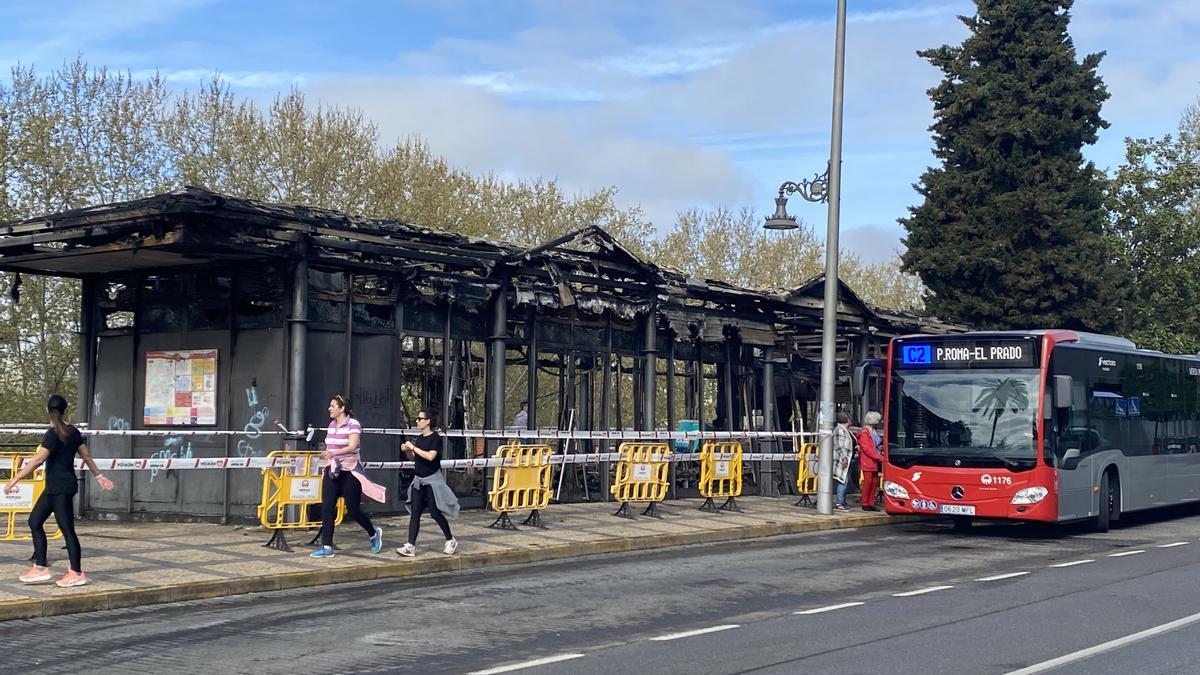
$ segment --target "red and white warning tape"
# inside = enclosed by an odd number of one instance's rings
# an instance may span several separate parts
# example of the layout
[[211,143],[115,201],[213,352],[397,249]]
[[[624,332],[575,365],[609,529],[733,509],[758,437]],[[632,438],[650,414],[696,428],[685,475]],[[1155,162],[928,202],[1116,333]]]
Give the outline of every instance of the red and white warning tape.
[[[537,430],[510,430],[447,430],[440,432],[442,436],[450,438],[469,438],[537,440],[609,440],[672,441],[716,440],[814,438],[821,437],[819,432],[758,431],[645,431],[623,430],[601,431]],[[248,432],[244,430],[102,430],[79,427],[82,435],[92,437],[196,437],[247,436]],[[325,432],[324,428],[310,427],[303,431],[255,431],[254,436],[277,436],[289,438],[311,438],[315,432]],[[0,436],[32,435],[41,436],[48,427],[31,425],[0,427]],[[364,428],[363,433],[369,435],[416,436],[421,432],[412,428]]]
[[[93,458],[101,471],[180,470],[213,469],[239,469],[300,468],[304,463],[304,458],[290,457],[201,457],[197,458]],[[547,459],[550,465],[576,464],[594,464],[604,462],[616,462],[622,459],[618,452],[553,455]],[[490,468],[515,465],[512,459],[491,457],[486,458],[442,460],[441,467],[453,469],[478,468]],[[761,461],[797,461],[800,457],[794,453],[743,453],[742,460],[750,462]],[[368,469],[411,469],[415,464],[411,461],[363,461],[362,466]],[[700,461],[700,453],[679,453],[670,455],[665,461],[676,463]],[[10,470],[12,462],[9,458],[0,458],[0,470]],[[719,461],[734,459],[732,453],[718,453],[715,458]],[[82,471],[85,467],[82,460],[76,459],[75,468]],[[660,455],[654,461],[663,461]]]

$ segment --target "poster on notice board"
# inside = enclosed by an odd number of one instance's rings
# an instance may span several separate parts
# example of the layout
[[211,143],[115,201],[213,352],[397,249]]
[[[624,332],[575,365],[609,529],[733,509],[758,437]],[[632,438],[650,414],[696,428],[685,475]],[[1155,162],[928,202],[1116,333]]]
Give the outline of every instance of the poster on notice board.
[[149,426],[216,425],[217,350],[176,350],[172,351],[147,351],[145,358],[145,387],[143,424]]

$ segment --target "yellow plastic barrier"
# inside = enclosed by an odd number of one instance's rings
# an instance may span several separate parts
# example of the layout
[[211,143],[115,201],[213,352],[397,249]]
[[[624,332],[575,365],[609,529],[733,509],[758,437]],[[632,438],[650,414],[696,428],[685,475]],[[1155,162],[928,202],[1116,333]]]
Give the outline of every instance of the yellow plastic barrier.
[[614,515],[633,519],[630,507],[630,502],[650,502],[642,515],[661,518],[657,505],[665,498],[668,485],[668,466],[672,453],[667,443],[636,443],[626,442],[619,446],[620,459],[616,469],[616,479],[611,488],[611,493],[622,505]]
[[[708,441],[703,444],[701,451],[701,474],[699,488],[700,494],[707,499],[699,510],[717,513],[723,510],[742,511],[734,499],[741,494],[743,478],[742,473],[742,461],[743,449],[741,443],[736,441]],[[718,508],[714,502],[714,497],[727,497],[726,502]]]
[[[310,520],[308,507],[313,504],[321,504],[321,460],[318,452],[304,451],[273,451],[266,457],[293,460],[293,464],[263,469],[263,484],[261,502],[258,508],[259,520],[263,527],[274,530],[272,537],[264,546],[290,552],[291,548],[286,541],[283,530],[320,527],[320,520]],[[341,524],[345,511],[344,501],[339,499],[334,525]]]
[[814,496],[818,490],[818,468],[820,445],[813,443],[802,444],[799,455],[800,459],[797,475],[797,490],[801,498],[796,502],[795,506],[815,506]]
[[489,496],[491,509],[500,513],[496,521],[488,527],[514,530],[518,529],[507,514],[511,511],[531,509],[531,513],[522,524],[545,529],[540,517],[540,510],[548,506],[551,495],[551,482],[552,468],[548,461],[554,450],[548,445],[522,445],[513,443],[499,446],[494,457],[505,459],[504,464],[496,469],[493,475],[493,485]]
[[[28,541],[32,539],[24,523],[45,488],[45,475],[44,466],[39,467],[28,477],[17,484],[18,492],[12,495],[0,492],[0,520],[4,522],[5,529],[0,539],[4,541]],[[0,481],[7,483],[25,461],[32,459],[33,453],[0,452]],[[62,533],[56,527],[47,537],[54,539],[62,537]]]

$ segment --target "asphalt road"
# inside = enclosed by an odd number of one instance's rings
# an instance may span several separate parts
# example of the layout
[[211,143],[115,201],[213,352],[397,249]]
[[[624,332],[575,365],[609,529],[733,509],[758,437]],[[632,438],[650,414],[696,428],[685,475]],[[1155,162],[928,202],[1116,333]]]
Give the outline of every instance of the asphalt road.
[[1103,535],[1016,526],[978,526],[962,536],[937,523],[908,524],[567,561],[412,580],[371,582],[0,624],[0,672],[177,673],[484,672],[551,659],[562,660],[512,671],[526,673],[955,673],[1007,673],[1050,662],[1052,673],[1200,673],[1200,585],[1200,506],[1123,520],[1123,527]]

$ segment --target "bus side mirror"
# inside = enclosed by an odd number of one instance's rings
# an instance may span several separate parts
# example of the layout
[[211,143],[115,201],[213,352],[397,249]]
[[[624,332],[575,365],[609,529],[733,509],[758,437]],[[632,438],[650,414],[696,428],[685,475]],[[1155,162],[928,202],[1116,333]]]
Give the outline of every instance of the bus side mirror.
[[856,399],[860,398],[865,390],[866,370],[870,362],[862,361],[857,364],[853,371],[851,379],[851,386],[852,396]]
[[1054,403],[1056,408],[1063,409],[1070,409],[1073,405],[1073,385],[1071,376],[1067,375],[1054,375]]
[[852,396],[856,399],[861,398],[867,390],[867,379],[872,370],[877,370],[882,377],[883,371],[883,362],[879,359],[866,359],[857,363],[852,373],[851,380],[851,388]]
[[1061,460],[1058,464],[1059,468],[1067,470],[1074,470],[1078,466],[1081,456],[1081,450],[1076,447],[1065,449]]

